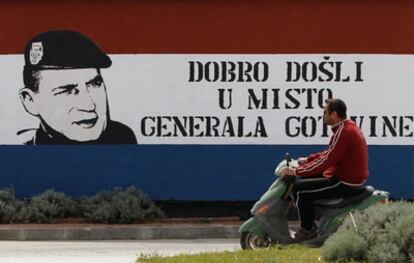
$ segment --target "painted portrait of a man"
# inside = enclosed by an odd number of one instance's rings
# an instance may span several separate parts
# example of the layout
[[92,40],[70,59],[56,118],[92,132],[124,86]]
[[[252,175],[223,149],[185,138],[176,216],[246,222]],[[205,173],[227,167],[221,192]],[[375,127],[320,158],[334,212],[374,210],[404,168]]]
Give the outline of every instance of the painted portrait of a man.
[[37,117],[40,123],[33,137],[25,143],[29,145],[46,144],[136,144],[137,141],[133,131],[127,126],[110,118],[107,90],[101,69],[109,68],[112,64],[110,57],[103,52],[93,41],[78,32],[70,31],[49,31],[40,34],[31,39],[26,46],[24,55],[25,61],[23,72],[24,87],[19,92],[21,101],[26,111],[30,114]]

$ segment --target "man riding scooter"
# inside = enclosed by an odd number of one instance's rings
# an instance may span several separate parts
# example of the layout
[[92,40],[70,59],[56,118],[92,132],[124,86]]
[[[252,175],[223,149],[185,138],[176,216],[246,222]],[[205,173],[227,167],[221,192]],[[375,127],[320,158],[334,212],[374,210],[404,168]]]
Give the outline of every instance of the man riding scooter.
[[292,196],[296,203],[301,224],[301,229],[295,233],[294,240],[300,242],[314,238],[317,234],[317,227],[314,222],[315,218],[315,200],[326,199],[347,198],[356,195],[360,192],[360,188],[366,181],[368,177],[368,154],[366,141],[362,132],[355,123],[347,118],[346,105],[341,99],[328,99],[324,108],[323,117],[324,124],[332,126],[333,134],[328,145],[328,149],[322,152],[313,154],[306,158],[299,158],[299,167],[296,168],[286,167],[281,171],[282,176],[298,176],[292,190]]

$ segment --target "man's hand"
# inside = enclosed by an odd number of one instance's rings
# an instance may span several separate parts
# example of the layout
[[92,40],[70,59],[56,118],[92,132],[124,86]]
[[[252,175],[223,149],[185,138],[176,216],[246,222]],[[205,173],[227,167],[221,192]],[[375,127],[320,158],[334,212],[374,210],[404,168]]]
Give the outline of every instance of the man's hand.
[[283,167],[281,171],[280,172],[280,173],[282,177],[287,176],[294,176],[295,174],[295,170],[289,167]]
[[300,165],[307,163],[308,161],[306,157],[301,157],[297,159],[297,161],[299,164]]

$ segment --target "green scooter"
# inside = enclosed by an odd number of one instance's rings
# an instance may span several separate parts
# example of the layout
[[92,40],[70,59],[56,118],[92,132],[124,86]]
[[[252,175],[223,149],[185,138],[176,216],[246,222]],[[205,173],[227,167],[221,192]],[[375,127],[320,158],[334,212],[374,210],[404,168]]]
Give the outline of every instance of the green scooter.
[[[239,230],[241,234],[240,242],[242,249],[255,249],[268,248],[275,244],[291,244],[296,242],[293,238],[295,232],[290,229],[287,217],[288,212],[293,202],[289,196],[293,185],[296,179],[294,176],[286,176],[282,177],[280,173],[283,167],[288,166],[294,168],[299,165],[297,161],[290,158],[289,154],[287,154],[285,160],[279,163],[275,171],[277,179],[255,204],[251,210],[252,217],[242,224]],[[389,193],[377,190],[370,186],[360,187],[360,193],[350,198],[342,199],[337,199],[317,200],[315,204],[319,213],[320,217],[317,236],[302,243],[306,245],[315,247],[322,246],[324,242],[331,234],[337,230],[347,215],[353,219],[352,212],[358,210],[362,210],[376,203],[388,201]]]

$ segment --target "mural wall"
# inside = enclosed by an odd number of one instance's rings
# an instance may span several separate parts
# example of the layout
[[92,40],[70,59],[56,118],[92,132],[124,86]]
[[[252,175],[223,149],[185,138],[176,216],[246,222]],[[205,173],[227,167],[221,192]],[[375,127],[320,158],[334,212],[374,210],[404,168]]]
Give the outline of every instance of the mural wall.
[[[36,4],[5,2],[1,4],[0,85],[0,116],[3,124],[0,129],[1,188],[13,185],[18,196],[29,196],[51,188],[76,196],[92,194],[118,186],[135,185],[155,199],[204,200],[255,200],[273,180],[273,169],[287,151],[296,158],[324,149],[332,132],[322,121],[323,107],[327,98],[341,98],[348,104],[348,116],[360,126],[369,144],[370,164],[369,184],[391,192],[393,198],[414,198],[414,182],[411,178],[414,148],[414,128],[412,76],[414,72],[414,40],[409,26],[413,19],[405,1],[355,4],[336,3],[332,4],[281,1],[277,3],[262,1],[253,5],[242,1],[190,3],[186,1],[132,2],[126,1],[99,3],[88,1],[77,3],[40,1]],[[395,22],[393,29],[383,20],[384,14]],[[14,14],[37,14],[18,20]],[[117,9],[123,12],[122,16],[111,11]],[[369,10],[371,15],[364,15],[364,10]]]

